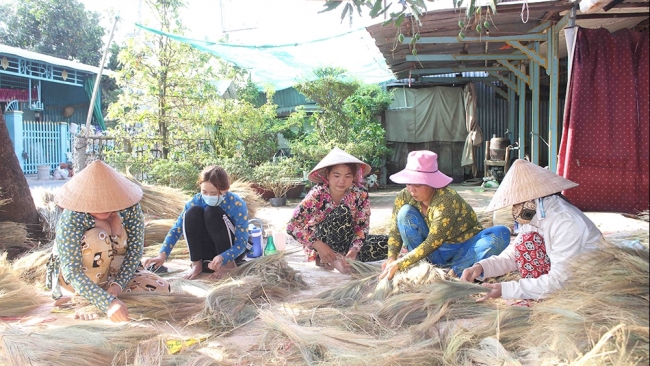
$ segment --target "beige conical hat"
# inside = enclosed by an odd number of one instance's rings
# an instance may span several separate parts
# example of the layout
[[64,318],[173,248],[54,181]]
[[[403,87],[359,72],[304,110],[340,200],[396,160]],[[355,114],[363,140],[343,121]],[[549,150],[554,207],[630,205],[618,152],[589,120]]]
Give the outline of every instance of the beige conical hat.
[[143,195],[142,189],[137,184],[132,182],[102,161],[94,161],[80,172],[76,174],[65,184],[58,189],[54,199],[57,205],[63,208],[79,212],[94,213],[101,213],[121,210],[129,207],[140,201]]
[[308,176],[309,180],[315,183],[323,183],[323,178],[325,175],[325,168],[336,165],[350,163],[359,164],[363,171],[362,175],[364,176],[370,173],[371,169],[370,165],[367,164],[337,147],[334,147],[311,171]]
[[550,195],[578,186],[578,184],[573,182],[537,165],[521,159],[514,162],[505,176],[490,203],[485,210],[488,211],[494,211],[509,206]]

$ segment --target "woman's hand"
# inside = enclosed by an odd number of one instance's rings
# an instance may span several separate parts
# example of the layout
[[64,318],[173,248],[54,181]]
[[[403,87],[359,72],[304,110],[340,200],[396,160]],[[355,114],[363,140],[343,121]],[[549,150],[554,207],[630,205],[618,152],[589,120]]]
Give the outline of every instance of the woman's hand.
[[167,255],[163,252],[164,253],[159,253],[157,257],[147,259],[143,262],[143,266],[146,270],[147,269],[152,265],[154,265],[154,269],[156,269],[160,267],[165,261],[167,259]]
[[312,245],[312,248],[318,252],[318,256],[320,257],[321,263],[328,264],[334,262],[337,258],[337,253],[330,248],[327,244],[319,240]]
[[116,297],[123,292],[121,286],[116,283],[112,283],[109,287],[107,291],[107,292]]
[[463,270],[462,274],[460,278],[461,281],[472,282],[477,278],[483,273],[483,267],[479,264],[477,263],[470,267]]
[[223,256],[219,255],[218,255],[213,258],[213,260],[208,264],[208,268],[216,272],[220,269],[222,265],[224,260]]
[[351,247],[346,255],[346,258],[352,260],[356,260],[358,253],[358,252],[357,248]]
[[487,300],[487,299],[494,298],[494,299],[499,298],[502,296],[502,288],[501,283],[492,284],[486,283],[485,283],[481,286],[492,289],[489,292],[482,297],[476,300],[476,302],[483,302]]
[[116,322],[124,322],[129,320],[129,315],[127,307],[122,301],[116,298],[110,304],[107,311],[107,315],[111,321]]
[[382,271],[379,275],[379,280],[386,278],[390,281],[394,276],[398,269],[398,263],[396,259],[394,258],[388,258],[382,265]]

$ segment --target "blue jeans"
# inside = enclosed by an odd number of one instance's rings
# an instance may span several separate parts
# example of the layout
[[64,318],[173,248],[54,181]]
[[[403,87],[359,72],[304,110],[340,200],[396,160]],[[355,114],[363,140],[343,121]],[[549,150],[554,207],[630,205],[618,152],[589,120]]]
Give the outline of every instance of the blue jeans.
[[[510,237],[510,230],[505,226],[494,226],[481,231],[467,241],[458,243],[444,243],[426,258],[433,264],[442,267],[450,267],[459,277],[465,268],[469,267],[481,260],[499,254],[509,245]],[[399,210],[397,217],[397,225],[404,245],[410,252],[418,247],[427,237],[429,233],[429,229],[421,213],[416,207],[406,204]]]

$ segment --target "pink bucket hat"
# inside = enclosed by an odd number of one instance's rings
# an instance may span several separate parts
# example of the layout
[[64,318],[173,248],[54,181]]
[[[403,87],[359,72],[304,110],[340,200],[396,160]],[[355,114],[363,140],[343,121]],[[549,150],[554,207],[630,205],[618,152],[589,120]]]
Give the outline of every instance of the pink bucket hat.
[[451,183],[453,179],[447,176],[438,170],[437,154],[427,150],[422,150],[418,151],[413,151],[409,153],[405,169],[390,176],[391,181],[400,184],[423,184],[435,188],[442,188]]

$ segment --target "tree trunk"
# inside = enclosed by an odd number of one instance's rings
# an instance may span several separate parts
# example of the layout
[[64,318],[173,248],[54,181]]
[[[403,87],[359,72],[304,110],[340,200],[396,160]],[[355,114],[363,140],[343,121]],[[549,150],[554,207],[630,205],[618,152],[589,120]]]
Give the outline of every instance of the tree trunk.
[[10,221],[26,224],[30,237],[36,239],[41,238],[43,234],[39,220],[39,215],[34,203],[27,180],[23,173],[16,155],[13,148],[13,144],[10,138],[8,129],[2,113],[0,113],[0,160],[2,163],[0,178],[0,194],[3,199],[10,199],[11,201],[0,207],[0,222],[5,221]]

